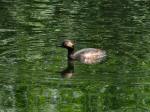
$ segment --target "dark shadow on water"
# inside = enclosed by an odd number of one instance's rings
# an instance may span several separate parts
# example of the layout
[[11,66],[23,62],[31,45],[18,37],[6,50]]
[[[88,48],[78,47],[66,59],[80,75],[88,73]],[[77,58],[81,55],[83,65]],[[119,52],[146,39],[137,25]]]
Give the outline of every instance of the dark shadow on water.
[[68,60],[67,65],[67,66],[64,70],[60,72],[62,77],[63,78],[71,78],[74,74],[74,61],[72,60]]

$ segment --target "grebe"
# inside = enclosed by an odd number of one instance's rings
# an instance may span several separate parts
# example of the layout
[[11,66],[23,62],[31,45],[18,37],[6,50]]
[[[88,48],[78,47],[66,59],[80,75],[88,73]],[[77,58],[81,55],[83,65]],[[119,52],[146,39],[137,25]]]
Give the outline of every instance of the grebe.
[[106,51],[100,49],[94,48],[85,48],[80,50],[76,52],[74,52],[74,47],[75,43],[71,40],[64,40],[60,46],[58,47],[62,47],[67,49],[68,51],[68,60],[78,60],[82,62],[83,63],[88,64],[92,64],[97,62],[101,62],[106,56]]

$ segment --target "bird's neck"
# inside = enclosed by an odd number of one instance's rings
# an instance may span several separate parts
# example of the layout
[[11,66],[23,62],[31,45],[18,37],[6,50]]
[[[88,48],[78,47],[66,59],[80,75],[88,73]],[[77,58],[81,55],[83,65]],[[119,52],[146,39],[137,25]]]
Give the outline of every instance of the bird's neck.
[[74,52],[74,48],[69,48],[68,51],[68,60],[72,60],[72,56]]

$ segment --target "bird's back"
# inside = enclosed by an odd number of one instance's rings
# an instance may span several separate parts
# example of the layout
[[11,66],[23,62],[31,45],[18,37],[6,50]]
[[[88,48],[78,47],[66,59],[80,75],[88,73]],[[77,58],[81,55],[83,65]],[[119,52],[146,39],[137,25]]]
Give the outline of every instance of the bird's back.
[[104,50],[93,48],[84,48],[86,49],[82,49],[74,53],[72,56],[73,59],[81,61],[83,63],[90,64],[102,61],[104,58],[105,56],[106,58],[106,52]]

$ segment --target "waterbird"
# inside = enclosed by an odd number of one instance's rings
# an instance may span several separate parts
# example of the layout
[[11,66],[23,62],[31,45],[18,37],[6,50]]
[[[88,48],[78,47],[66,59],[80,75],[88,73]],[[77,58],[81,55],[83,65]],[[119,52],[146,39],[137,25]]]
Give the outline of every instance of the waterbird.
[[66,48],[68,51],[68,60],[77,60],[83,63],[87,64],[91,64],[103,61],[105,59],[106,55],[106,51],[101,49],[95,48],[85,48],[75,52],[74,50],[75,44],[76,43],[72,40],[66,39],[62,42],[62,44],[57,47],[59,47]]

